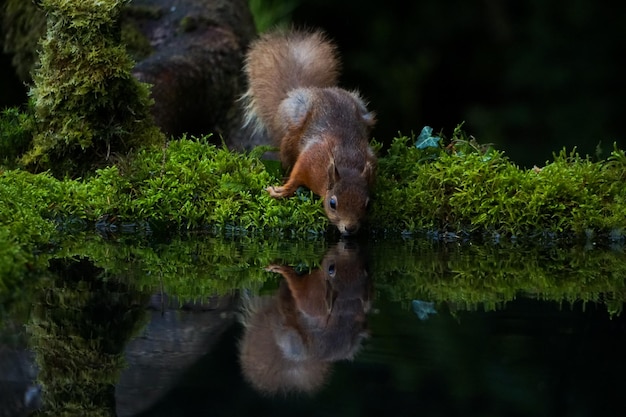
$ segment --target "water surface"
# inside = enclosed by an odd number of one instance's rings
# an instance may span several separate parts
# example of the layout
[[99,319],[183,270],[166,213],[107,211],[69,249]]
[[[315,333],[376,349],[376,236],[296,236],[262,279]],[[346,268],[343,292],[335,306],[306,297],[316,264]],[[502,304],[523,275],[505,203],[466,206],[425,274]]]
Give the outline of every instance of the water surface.
[[624,416],[625,324],[622,312],[625,290],[626,255],[623,246],[479,244],[418,239],[329,242],[314,240],[260,242],[247,238],[227,239],[204,236],[174,237],[165,242],[122,238],[105,240],[97,236],[79,236],[64,242],[63,249],[50,254],[46,270],[28,273],[17,295],[4,293],[0,363],[0,416],[26,416],[38,409],[42,415],[195,416],[203,415],[408,416]]

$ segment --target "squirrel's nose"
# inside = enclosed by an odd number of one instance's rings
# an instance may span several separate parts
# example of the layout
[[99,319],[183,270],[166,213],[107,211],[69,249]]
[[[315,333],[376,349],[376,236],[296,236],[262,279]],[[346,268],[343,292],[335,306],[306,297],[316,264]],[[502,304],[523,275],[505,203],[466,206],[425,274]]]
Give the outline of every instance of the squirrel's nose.
[[341,234],[344,236],[346,236],[354,234],[358,231],[359,227],[359,225],[357,224],[347,224],[349,225],[344,225],[343,229],[341,230]]

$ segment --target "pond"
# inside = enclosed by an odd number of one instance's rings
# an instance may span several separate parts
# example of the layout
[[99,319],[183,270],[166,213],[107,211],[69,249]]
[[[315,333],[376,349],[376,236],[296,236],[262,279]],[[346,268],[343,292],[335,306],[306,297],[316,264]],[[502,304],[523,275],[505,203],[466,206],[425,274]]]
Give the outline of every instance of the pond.
[[419,237],[387,239],[383,237],[336,242],[317,239],[266,241],[245,236],[227,238],[198,234],[163,238],[80,234],[60,240],[51,253],[41,253],[47,267],[26,271],[18,289],[4,295],[0,331],[0,416],[227,416],[266,415],[339,416],[625,416],[626,324],[622,310],[626,292],[626,250],[620,241],[612,245],[542,242],[535,244],[468,241]]

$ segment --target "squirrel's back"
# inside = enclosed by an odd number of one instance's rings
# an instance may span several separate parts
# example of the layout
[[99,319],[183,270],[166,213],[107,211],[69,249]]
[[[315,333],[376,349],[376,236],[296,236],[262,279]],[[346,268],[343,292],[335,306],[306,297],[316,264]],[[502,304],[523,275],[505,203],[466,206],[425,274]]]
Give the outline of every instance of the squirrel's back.
[[340,64],[333,44],[328,41],[322,32],[298,31],[276,31],[263,35],[252,44],[247,56],[245,70],[249,82],[248,89],[243,98],[246,109],[246,124],[257,130],[269,129],[271,135],[283,126],[277,126],[274,117],[280,104],[287,96],[288,92],[297,88],[316,87],[324,88],[337,85]]

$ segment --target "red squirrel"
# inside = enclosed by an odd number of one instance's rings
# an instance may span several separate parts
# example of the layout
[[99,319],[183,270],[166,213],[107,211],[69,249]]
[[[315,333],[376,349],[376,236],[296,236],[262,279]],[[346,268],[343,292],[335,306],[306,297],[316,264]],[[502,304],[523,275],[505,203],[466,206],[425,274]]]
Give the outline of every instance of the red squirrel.
[[336,86],[340,65],[335,46],[319,31],[312,32],[291,30],[271,32],[263,35],[253,43],[246,57],[245,70],[248,80],[248,89],[244,96],[246,115],[245,123],[261,133],[267,134],[279,147],[281,163],[290,170],[289,177],[282,186],[270,186],[266,189],[272,197],[280,198],[292,196],[300,185],[304,185],[322,198],[326,215],[344,236],[357,233],[366,216],[376,169],[376,157],[369,143],[369,133],[375,122],[375,115],[367,109],[364,101],[357,92],[345,90]]

